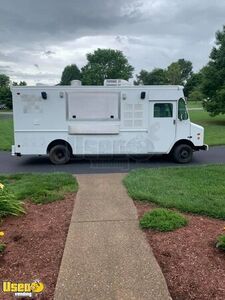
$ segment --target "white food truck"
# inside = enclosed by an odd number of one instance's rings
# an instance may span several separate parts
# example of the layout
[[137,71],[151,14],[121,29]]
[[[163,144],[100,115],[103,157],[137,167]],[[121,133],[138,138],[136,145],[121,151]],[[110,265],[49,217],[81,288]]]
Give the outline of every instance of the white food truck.
[[81,81],[73,81],[70,86],[46,86],[42,85],[30,87],[26,86],[15,86],[11,88],[13,96],[14,132],[15,143],[12,147],[12,155],[48,155],[53,164],[66,164],[72,156],[80,155],[145,154],[170,154],[177,163],[190,163],[194,151],[201,150],[207,150],[208,146],[204,144],[204,131],[203,127],[190,122],[183,93],[183,86],[131,86],[128,81],[117,79],[106,79],[103,86],[82,86]]

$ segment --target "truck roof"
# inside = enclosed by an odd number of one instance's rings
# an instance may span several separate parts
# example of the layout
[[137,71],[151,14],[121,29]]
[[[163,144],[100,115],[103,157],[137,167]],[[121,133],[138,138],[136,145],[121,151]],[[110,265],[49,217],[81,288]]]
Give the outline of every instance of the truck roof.
[[74,90],[93,89],[100,89],[109,90],[128,89],[139,89],[158,90],[183,90],[184,87],[179,85],[140,85],[120,86],[106,86],[100,85],[102,86],[90,85],[91,86],[84,85],[78,86],[64,85],[66,86],[60,85],[51,86],[49,85],[39,85],[35,86],[11,86],[11,90],[26,89],[54,89],[59,90],[57,89],[68,90]]

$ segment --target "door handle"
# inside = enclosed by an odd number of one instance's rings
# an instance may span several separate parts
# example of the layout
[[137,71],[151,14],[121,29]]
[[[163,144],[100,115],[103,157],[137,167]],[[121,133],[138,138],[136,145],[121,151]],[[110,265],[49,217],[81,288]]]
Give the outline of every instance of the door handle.
[[176,124],[176,120],[174,118],[173,122],[174,126]]

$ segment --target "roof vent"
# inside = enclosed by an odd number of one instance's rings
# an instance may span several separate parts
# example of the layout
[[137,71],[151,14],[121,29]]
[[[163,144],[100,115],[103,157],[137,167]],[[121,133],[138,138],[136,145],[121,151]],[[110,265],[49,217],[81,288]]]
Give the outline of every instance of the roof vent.
[[130,82],[127,81],[122,79],[105,79],[104,82],[104,86],[111,87],[127,86],[130,86],[131,85]]
[[71,82],[71,86],[77,86],[78,87],[82,85],[82,82],[79,80],[72,80]]
[[36,83],[36,86],[47,86],[47,84],[43,83]]

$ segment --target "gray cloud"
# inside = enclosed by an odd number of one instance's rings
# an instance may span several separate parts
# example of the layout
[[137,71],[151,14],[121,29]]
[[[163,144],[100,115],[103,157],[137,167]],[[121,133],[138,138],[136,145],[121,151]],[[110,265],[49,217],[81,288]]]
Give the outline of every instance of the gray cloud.
[[55,52],[50,50],[47,50],[46,52],[45,50],[43,54],[47,56],[49,56],[55,54]]
[[91,0],[82,1],[78,0],[41,0],[37,1],[25,0],[0,0],[0,72],[5,72],[15,79],[22,80],[27,77],[33,83],[43,75],[44,81],[49,77],[49,82],[57,82],[64,65],[76,62],[80,67],[85,61],[85,54],[99,47],[106,47],[117,48],[125,52],[131,62],[135,67],[137,71],[142,68],[150,69],[154,67],[165,67],[173,61],[180,58],[190,59],[193,63],[196,70],[202,67],[207,61],[210,50],[212,48],[215,31],[223,27],[225,11],[225,2],[220,0],[191,0],[187,1],[179,0]]
[[65,39],[72,35],[77,36],[91,31],[93,34],[109,30],[114,24],[123,23],[130,18],[132,18],[132,9],[129,14],[121,13],[124,1],[120,0],[112,1],[114,0],[97,0],[79,1],[69,0],[65,1],[57,0],[34,1],[26,0],[20,0],[16,6],[14,0],[1,0],[0,23],[0,27],[4,29],[0,33],[0,38],[4,41],[13,37],[20,42],[29,39],[29,41],[49,38],[54,39],[58,38]]
[[8,73],[12,72],[12,69],[11,71],[10,66],[4,65],[0,65],[0,73],[5,73],[10,74]]

